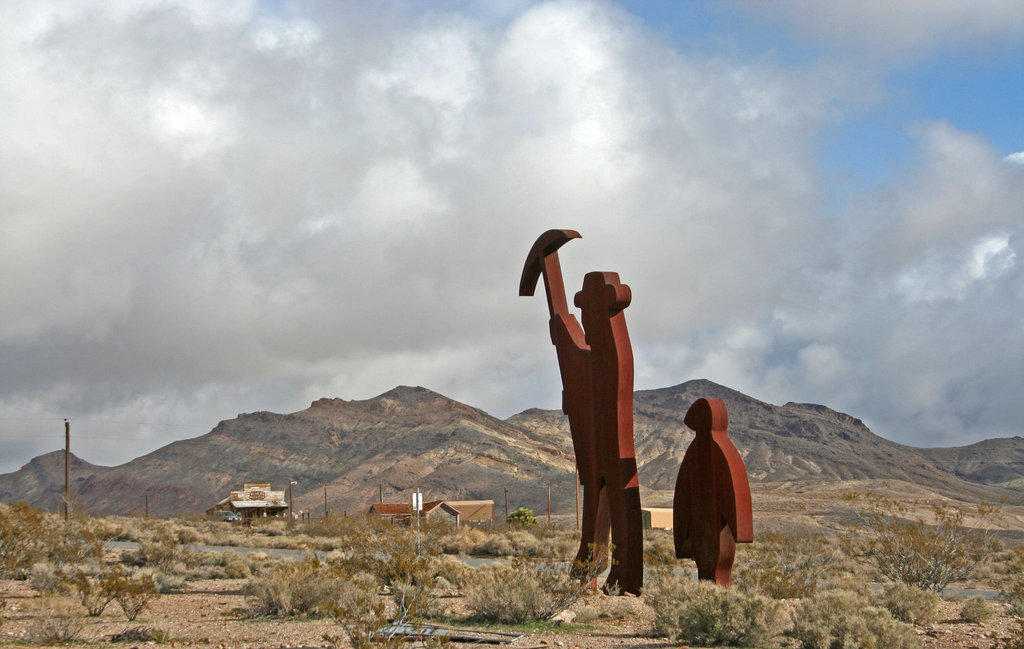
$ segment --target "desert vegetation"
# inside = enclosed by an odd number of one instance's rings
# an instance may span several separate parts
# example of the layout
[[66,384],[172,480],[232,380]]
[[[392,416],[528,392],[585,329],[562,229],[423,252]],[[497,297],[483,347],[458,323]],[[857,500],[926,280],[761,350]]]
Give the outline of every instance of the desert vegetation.
[[[941,628],[981,649],[1024,649],[1024,565],[1024,547],[999,548],[992,533],[977,523],[997,514],[994,508],[928,504],[925,516],[913,516],[902,502],[862,496],[849,501],[858,509],[853,525],[837,534],[822,530],[759,531],[753,544],[739,548],[731,590],[695,581],[687,563],[674,560],[670,533],[654,529],[645,536],[646,583],[641,597],[611,597],[572,575],[591,574],[595,565],[572,565],[578,541],[577,530],[549,527],[522,513],[493,528],[460,527],[425,521],[416,529],[364,516],[320,518],[294,525],[281,520],[260,521],[250,527],[188,518],[156,520],[78,515],[69,520],[19,504],[0,507],[0,641],[35,645],[111,642],[212,646],[282,646],[278,634],[303,633],[301,643],[349,647],[398,646],[404,638],[383,630],[398,624],[498,629],[553,636],[551,641],[607,648],[625,638],[637,645],[671,642],[693,647],[787,647],[805,649],[952,647]],[[939,595],[947,584],[982,588],[996,599]],[[110,541],[133,541],[131,549],[111,549]]]

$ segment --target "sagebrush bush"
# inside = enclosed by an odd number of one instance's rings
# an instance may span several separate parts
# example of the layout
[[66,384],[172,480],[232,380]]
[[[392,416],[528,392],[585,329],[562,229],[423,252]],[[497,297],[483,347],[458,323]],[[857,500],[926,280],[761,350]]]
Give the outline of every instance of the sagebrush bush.
[[45,611],[41,611],[42,615],[36,616],[26,630],[25,638],[29,643],[44,645],[59,643],[69,643],[77,640],[85,626],[85,622],[83,618],[74,607],[64,602],[55,601],[46,605]]
[[932,503],[930,517],[912,516],[906,504],[873,494],[850,494],[844,495],[847,500],[857,505],[858,524],[850,529],[846,546],[851,555],[862,557],[873,563],[877,570],[890,579],[923,589],[941,592],[949,583],[966,578],[1000,546],[993,530],[985,527],[985,521],[998,516],[998,509],[983,502],[970,508],[961,505]]
[[444,552],[450,554],[479,554],[481,548],[489,536],[479,529],[465,526],[463,526],[451,534],[447,535],[441,539],[441,546]]
[[587,590],[586,581],[573,576],[573,565],[553,560],[531,560],[524,558],[516,558],[509,564],[492,564],[479,568],[467,578],[463,590],[466,606],[474,616],[487,620],[506,623],[520,623],[536,620],[545,620],[564,610],[583,597]]
[[51,564],[44,562],[33,564],[30,572],[29,583],[35,590],[44,595],[62,593],[66,591],[66,587],[65,582],[66,578],[63,572],[54,568]]
[[267,616],[280,617],[321,613],[326,604],[336,598],[341,584],[322,562],[314,557],[298,561],[283,562],[261,571],[259,575],[251,578],[243,589],[250,615],[258,617]]
[[840,568],[840,553],[836,545],[821,533],[808,531],[798,532],[782,532],[760,531],[752,544],[739,547],[734,572],[734,583],[745,590],[756,590],[776,599],[808,597],[817,591],[821,584],[838,575]]
[[979,596],[965,601],[961,607],[959,614],[959,619],[964,622],[975,624],[983,624],[989,621],[995,614],[984,598]]
[[788,625],[788,618],[784,604],[755,593],[744,593],[735,589],[725,589],[710,581],[695,582],[687,575],[665,575],[651,581],[644,589],[645,600],[655,611],[655,631],[675,642],[730,646],[767,647],[775,645]]
[[903,622],[920,625],[930,624],[936,621],[938,617],[938,607],[941,599],[938,594],[903,584],[890,584],[873,597],[875,604],[888,610],[894,618]]
[[793,613],[793,637],[797,639],[801,649],[858,649],[862,647],[873,647],[891,649],[917,649],[922,645],[912,625],[896,620],[884,609],[871,605],[868,599],[854,592],[834,590],[822,592],[801,601]]

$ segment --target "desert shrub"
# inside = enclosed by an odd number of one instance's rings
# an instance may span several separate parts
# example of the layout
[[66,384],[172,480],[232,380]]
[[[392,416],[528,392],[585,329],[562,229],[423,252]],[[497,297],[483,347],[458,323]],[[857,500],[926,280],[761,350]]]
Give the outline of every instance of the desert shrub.
[[1024,616],[1024,545],[1016,545],[1008,554],[1005,560],[1001,561],[998,566],[1000,575],[997,581],[1002,599],[1008,602],[1014,615]]
[[494,556],[536,556],[546,544],[542,545],[541,541],[530,531],[523,529],[511,529],[489,536],[478,549],[479,553]]
[[821,584],[839,573],[839,550],[823,534],[816,532],[777,532],[765,531],[759,532],[752,545],[739,547],[734,580],[737,585],[746,590],[756,590],[776,599],[806,597],[816,592]]
[[[846,499],[858,505],[859,525],[852,529],[847,546],[853,555],[869,559],[884,577],[926,590],[940,591],[951,582],[966,578],[1000,546],[992,531],[983,527],[984,523],[998,514],[997,508],[982,502],[969,511],[965,506],[950,504],[931,504],[931,517],[912,517],[906,504],[869,493],[864,495],[847,493]],[[975,526],[967,525],[973,517]]]
[[667,637],[674,642],[732,646],[765,647],[775,645],[789,623],[784,604],[755,593],[746,593],[733,589],[725,589],[709,581],[694,582],[689,576],[667,575],[653,580],[644,588],[645,600],[656,611],[655,628],[657,633]]
[[435,585],[438,585],[439,580],[443,580],[448,586],[438,586],[446,590],[452,590],[460,588],[475,571],[465,563],[453,557],[447,556],[442,556],[435,560],[432,571]]
[[521,526],[536,525],[538,521],[533,511],[530,509],[524,507],[520,507],[507,515],[505,522],[508,524]]
[[[378,637],[376,631],[388,625],[385,602],[378,595],[378,584],[370,575],[360,575],[340,581],[341,587],[336,598],[329,607],[329,613],[334,617],[348,639],[352,649],[367,649],[372,646],[397,647],[404,643],[403,639],[395,636]],[[340,644],[335,636],[325,635],[324,639],[335,645]]]
[[286,616],[307,615],[324,613],[328,604],[336,599],[345,577],[345,570],[326,565],[314,556],[298,561],[281,562],[269,567],[250,579],[243,588],[243,593],[246,597],[248,611],[251,616]]
[[[548,619],[580,600],[587,591],[590,577],[596,575],[596,562],[591,562],[584,566],[547,559],[534,560],[518,557],[509,564],[491,564],[478,569],[468,578],[463,589],[467,607],[474,616],[495,622],[514,623]],[[576,576],[583,572],[588,574],[582,578]]]
[[122,561],[130,565],[154,567],[165,573],[177,573],[184,572],[186,565],[196,560],[186,546],[180,541],[179,534],[166,525],[156,529],[152,538],[140,540],[138,544],[138,549],[134,551],[126,551],[122,553]]
[[346,541],[349,551],[332,562],[354,574],[366,573],[374,577],[381,583],[388,586],[401,582],[420,584],[429,583],[432,579],[433,556],[423,549],[437,542],[437,538],[425,538],[408,529],[385,522],[364,519],[360,525],[354,525],[348,528]]
[[170,638],[167,632],[157,628],[141,626],[143,627],[129,627],[118,633],[111,636],[110,642],[142,642],[150,644],[167,642]]
[[102,580],[102,587],[117,603],[129,621],[134,621],[151,600],[158,595],[153,577],[147,574],[143,574],[132,576],[126,574],[119,566],[115,566]]
[[920,625],[931,624],[937,620],[940,597],[935,593],[903,584],[890,584],[873,598],[876,605],[884,608],[889,611],[893,618],[908,623]]
[[90,529],[91,521],[84,516],[76,515],[66,522],[54,515],[42,512],[24,503],[18,503],[8,506],[0,506],[0,577],[23,579],[28,578],[33,565],[47,560],[58,568],[90,559],[99,559],[102,555],[102,542]]
[[674,539],[672,533],[661,530],[651,530],[645,531],[644,546],[644,570],[653,580],[671,573],[679,566],[679,561],[675,556]]
[[464,526],[451,533],[441,538],[441,546],[444,552],[450,554],[472,554],[480,552],[479,548],[483,546],[488,537],[486,533],[476,528]]
[[161,594],[166,594],[181,588],[185,582],[185,577],[180,575],[161,572],[156,572],[151,575],[156,586],[155,591]]
[[35,616],[31,625],[26,629],[25,639],[30,643],[43,645],[74,642],[85,627],[85,621],[74,607],[66,603],[55,603],[51,606],[47,606],[44,615]]
[[248,564],[247,564],[239,558],[237,558],[227,563],[223,566],[224,575],[230,579],[241,579],[248,578],[252,574]]
[[89,616],[95,617],[100,615],[113,599],[114,595],[106,590],[100,580],[91,579],[84,571],[77,571],[70,580],[70,586],[77,594],[82,605],[86,610]]
[[915,649],[921,647],[921,642],[912,625],[894,619],[886,610],[871,605],[869,600],[853,592],[832,590],[822,592],[801,601],[793,613],[794,628],[792,634],[797,640],[801,649],[858,649],[862,647],[884,647],[888,649]]
[[959,619],[964,622],[976,624],[983,624],[989,621],[995,615],[984,598],[979,596],[965,601],[961,607],[959,614]]
[[66,591],[65,580],[65,576],[62,571],[54,569],[51,564],[45,562],[41,562],[33,565],[30,572],[29,580],[29,584],[38,592],[45,595],[61,593]]

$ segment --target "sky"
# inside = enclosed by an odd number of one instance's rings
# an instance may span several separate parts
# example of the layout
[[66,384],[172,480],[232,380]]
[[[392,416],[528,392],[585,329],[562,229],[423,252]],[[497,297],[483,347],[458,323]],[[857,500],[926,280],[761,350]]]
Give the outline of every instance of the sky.
[[588,270],[616,271],[633,292],[626,316],[635,357],[635,388],[652,390],[703,377],[772,403],[813,402],[856,416],[884,438],[915,446],[951,446],[1024,433],[1024,30],[1024,4],[1018,0],[699,2],[508,1],[378,2],[0,1],[0,472],[14,471],[38,454],[63,448],[64,418],[71,420],[72,452],[93,464],[116,465],[249,411],[296,412],[322,396],[365,400],[399,385],[421,385],[504,418],[531,407],[559,408],[561,387],[543,297],[518,297],[518,281],[532,241],[549,228],[573,228],[583,235],[560,251],[567,290],[578,290]]

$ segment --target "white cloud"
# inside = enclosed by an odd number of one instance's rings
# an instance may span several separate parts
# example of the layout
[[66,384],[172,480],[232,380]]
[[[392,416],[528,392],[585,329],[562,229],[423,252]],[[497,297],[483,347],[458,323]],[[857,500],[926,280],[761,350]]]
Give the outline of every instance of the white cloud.
[[[322,395],[364,399],[400,383],[420,383],[503,416],[531,406],[557,407],[560,387],[542,299],[515,295],[524,257],[536,236],[553,226],[579,229],[584,237],[562,249],[567,290],[577,289],[586,270],[616,270],[634,292],[627,314],[642,389],[705,376],[762,398],[823,402],[878,423],[880,432],[909,442],[1011,433],[1023,414],[1009,387],[1018,388],[1024,341],[1012,337],[1021,305],[1021,167],[1003,162],[985,141],[940,122],[918,127],[920,149],[904,174],[869,200],[876,207],[854,228],[827,211],[815,148],[817,140],[848,108],[863,105],[865,86],[843,70],[821,65],[791,69],[765,61],[735,62],[675,52],[617,7],[601,3],[549,2],[505,11],[506,22],[477,23],[472,15],[373,13],[352,5],[317,5],[295,18],[272,14],[262,5],[183,7],[158,3],[33,11],[20,2],[1,26],[0,115],[0,277],[0,338],[0,417],[41,416],[212,424],[246,410],[298,410]],[[103,463],[113,450],[80,448],[86,459]]]

